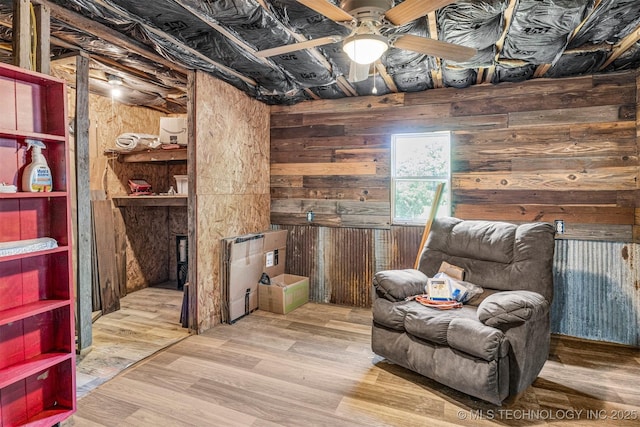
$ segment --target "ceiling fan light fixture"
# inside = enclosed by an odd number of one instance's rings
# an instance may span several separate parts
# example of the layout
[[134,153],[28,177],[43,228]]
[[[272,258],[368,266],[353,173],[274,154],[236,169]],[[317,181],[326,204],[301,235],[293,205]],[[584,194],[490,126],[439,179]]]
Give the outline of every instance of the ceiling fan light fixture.
[[360,64],[370,64],[378,60],[389,47],[386,37],[375,34],[358,34],[346,38],[343,45],[343,49],[350,59]]

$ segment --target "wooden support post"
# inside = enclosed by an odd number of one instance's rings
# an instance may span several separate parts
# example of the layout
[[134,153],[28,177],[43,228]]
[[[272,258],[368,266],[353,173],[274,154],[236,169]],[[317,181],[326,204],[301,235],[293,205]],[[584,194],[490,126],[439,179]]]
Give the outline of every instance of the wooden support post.
[[50,74],[50,9],[48,5],[42,4],[34,4],[36,22],[35,23],[37,29],[36,48],[36,70],[44,74]]
[[197,196],[196,157],[196,116],[197,112],[195,107],[197,90],[196,83],[196,71],[190,71],[187,75],[187,94],[188,98],[187,109],[187,126],[188,130],[187,159],[187,172],[190,179],[188,181],[188,190],[189,198],[187,211],[188,213],[188,245],[189,250],[188,261],[188,274],[187,317],[187,324],[190,330],[197,332],[198,328],[199,315],[198,296],[203,294],[203,291],[198,288],[206,286],[200,280],[197,273],[197,256],[198,252],[197,237],[197,217],[196,200]]
[[77,236],[77,266],[76,283],[77,295],[76,299],[77,307],[77,323],[78,339],[77,350],[81,353],[92,346],[92,236],[90,191],[89,146],[89,58],[79,54],[76,58],[76,99],[75,122],[76,184],[77,220],[78,229]]
[[421,255],[423,248],[426,243],[427,238],[430,232],[431,225],[437,213],[444,185],[444,183],[439,183],[436,188],[432,205],[430,211],[429,216],[425,225],[422,237],[421,242],[418,249],[416,259],[414,265],[415,270],[418,268]]
[[14,12],[12,29],[13,33],[13,53],[14,65],[27,69],[31,69],[31,62],[30,58],[31,48],[30,6],[30,0],[14,0],[13,3]]

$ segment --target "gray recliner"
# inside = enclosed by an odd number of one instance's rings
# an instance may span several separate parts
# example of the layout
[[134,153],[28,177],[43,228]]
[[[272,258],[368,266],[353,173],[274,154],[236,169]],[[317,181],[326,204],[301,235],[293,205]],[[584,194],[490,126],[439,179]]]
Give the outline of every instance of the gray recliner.
[[[517,225],[502,222],[461,220],[451,217],[435,219],[421,255],[419,269],[391,270],[376,273],[373,280],[374,299],[373,308],[372,348],[375,353],[395,363],[469,395],[499,405],[507,398],[518,396],[535,380],[548,357],[550,338],[549,310],[553,294],[554,227],[546,223],[532,223]],[[425,306],[415,301],[405,301],[407,297],[425,293],[426,280],[437,273],[443,261],[465,269],[465,280],[483,288],[484,292],[459,309],[443,310]]]

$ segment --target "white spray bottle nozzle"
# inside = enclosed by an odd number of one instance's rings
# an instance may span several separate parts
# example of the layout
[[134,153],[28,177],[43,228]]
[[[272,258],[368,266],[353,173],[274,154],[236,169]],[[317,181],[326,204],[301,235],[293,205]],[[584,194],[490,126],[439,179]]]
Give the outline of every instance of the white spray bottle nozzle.
[[44,143],[38,140],[28,139],[26,139],[26,143],[28,147],[27,150],[33,148],[33,147],[41,149],[45,149],[46,147]]

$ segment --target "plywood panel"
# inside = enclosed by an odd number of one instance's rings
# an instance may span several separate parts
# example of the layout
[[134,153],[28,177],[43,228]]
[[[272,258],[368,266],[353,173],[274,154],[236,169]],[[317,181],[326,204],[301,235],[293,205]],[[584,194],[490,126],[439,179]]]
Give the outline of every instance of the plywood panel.
[[[89,147],[90,163],[90,187],[93,195],[102,194],[109,198],[115,195],[121,195],[129,193],[128,180],[132,178],[145,179],[151,184],[154,191],[165,192],[175,183],[171,177],[176,171],[171,170],[167,164],[122,163],[117,160],[115,155],[106,155],[105,150],[114,148],[116,138],[123,133],[131,132],[136,133],[155,134],[159,133],[159,120],[164,114],[151,109],[125,105],[105,97],[90,95],[89,100],[90,143]],[[122,285],[123,295],[152,284],[168,280],[167,265],[158,264],[160,262],[167,264],[167,212],[166,208],[159,214],[152,209],[137,213],[129,208],[122,216],[116,215],[118,230],[127,232],[117,236],[125,241],[118,240],[118,274],[121,279],[126,279],[126,287]],[[68,99],[69,111],[75,111],[75,92],[70,89]],[[186,165],[182,165],[179,175],[186,173]]]
[[220,322],[220,260],[219,243],[221,238],[265,230],[269,228],[269,107],[247,96],[229,85],[203,73],[196,73],[194,117],[195,127],[195,160],[194,169],[195,206],[190,217],[195,229],[196,283],[195,287],[197,304],[197,325],[191,326],[202,332]]

